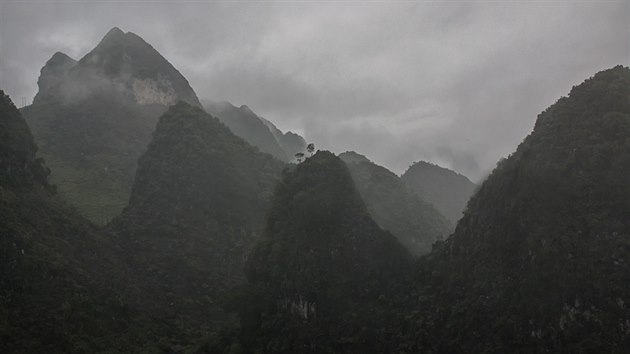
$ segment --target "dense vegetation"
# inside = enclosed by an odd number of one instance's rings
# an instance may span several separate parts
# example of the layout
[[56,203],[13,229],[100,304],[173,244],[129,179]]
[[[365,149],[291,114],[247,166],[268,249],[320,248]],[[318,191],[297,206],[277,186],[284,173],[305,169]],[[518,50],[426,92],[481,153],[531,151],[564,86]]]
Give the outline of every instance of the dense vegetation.
[[627,305],[630,300],[630,208],[630,69],[619,66],[599,73],[573,89],[568,97],[564,97],[539,115],[534,130],[510,157],[500,162],[472,199],[454,234],[432,258],[428,265],[433,277],[422,278],[423,287],[432,282],[437,285],[425,289],[435,297],[433,319],[427,331],[433,338],[432,349],[443,352],[507,352],[516,349],[526,352],[625,352],[630,346],[630,312]]
[[229,348],[247,353],[262,352],[296,353],[305,352],[354,352],[387,351],[395,340],[399,327],[398,319],[389,311],[406,291],[404,278],[410,271],[411,257],[392,235],[382,230],[372,221],[344,163],[330,152],[321,151],[293,169],[286,170],[276,192],[273,205],[264,234],[247,263],[247,283],[233,304],[240,314],[242,328],[237,340]]
[[[128,307],[124,287],[133,281],[126,277],[125,266],[115,257],[114,244],[55,197],[53,187],[47,182],[48,170],[42,160],[34,157],[37,150],[25,121],[8,97],[0,90],[0,341],[3,353],[23,353],[66,352],[70,353],[117,352],[124,350],[141,351],[144,346],[137,346],[138,333],[131,328],[140,328],[135,324],[144,323],[148,329],[154,326],[151,322],[141,320],[134,309]],[[153,340],[146,330],[141,330],[145,342]]]
[[389,231],[413,254],[419,256],[430,252],[434,243],[447,238],[453,228],[446,219],[429,204],[425,202],[407,188],[397,175],[381,166],[374,164],[365,157],[354,152],[345,152],[338,156],[347,164],[354,182],[372,217],[382,228]]
[[476,186],[466,177],[451,170],[423,161],[419,161],[412,165],[400,178],[425,201],[431,204],[454,225],[460,219],[468,201],[475,191]]
[[198,339],[213,331],[225,317],[220,311],[219,301],[223,293],[244,280],[243,266],[246,255],[261,234],[273,191],[284,164],[269,155],[261,153],[241,139],[233,135],[226,126],[200,109],[181,102],[169,109],[160,119],[147,150],[140,158],[129,204],[109,228],[113,233],[125,257],[141,280],[138,285],[152,297],[150,301],[139,300],[138,306],[144,307],[154,315],[154,319],[176,325],[170,336],[183,341]]

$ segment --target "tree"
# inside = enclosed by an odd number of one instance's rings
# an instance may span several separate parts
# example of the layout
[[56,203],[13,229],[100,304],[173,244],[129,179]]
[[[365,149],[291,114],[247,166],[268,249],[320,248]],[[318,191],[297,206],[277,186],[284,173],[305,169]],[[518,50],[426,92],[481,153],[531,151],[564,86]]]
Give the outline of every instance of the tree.
[[313,156],[314,150],[315,152],[315,147],[313,143],[309,143],[307,146],[307,152],[311,155],[309,156]]
[[303,159],[305,154],[301,152],[299,152],[295,154],[296,160],[297,158],[298,163],[301,163]]

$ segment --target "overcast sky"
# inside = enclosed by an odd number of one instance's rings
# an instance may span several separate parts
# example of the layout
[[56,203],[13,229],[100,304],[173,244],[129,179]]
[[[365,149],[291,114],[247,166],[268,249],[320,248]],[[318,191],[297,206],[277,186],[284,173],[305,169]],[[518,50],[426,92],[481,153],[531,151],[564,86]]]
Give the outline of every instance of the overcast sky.
[[428,160],[454,169],[477,181],[492,169],[500,157],[507,156],[532,129],[537,114],[596,71],[629,62],[630,5],[628,1],[447,1],[373,1],[369,2],[297,1],[218,2],[202,1],[10,1],[0,0],[0,85],[19,105],[24,97],[29,104],[37,90],[38,71],[54,52],[61,51],[78,60],[98,43],[102,36],[113,26],[136,33],[150,43],[188,79],[200,98],[229,101],[236,105],[245,104],[282,128],[299,132],[318,147],[338,152],[355,150],[400,174],[416,160]]

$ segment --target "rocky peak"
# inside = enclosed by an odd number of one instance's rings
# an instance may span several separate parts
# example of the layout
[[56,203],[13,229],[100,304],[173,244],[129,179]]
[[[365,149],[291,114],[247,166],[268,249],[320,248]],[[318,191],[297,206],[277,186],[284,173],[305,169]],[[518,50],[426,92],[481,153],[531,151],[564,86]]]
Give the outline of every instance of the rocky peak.
[[38,84],[39,90],[35,100],[39,99],[43,96],[49,94],[52,90],[54,88],[61,84],[65,79],[68,73],[76,64],[76,60],[61,52],[56,52],[46,63],[40,72],[40,76],[38,80]]
[[77,77],[86,78],[91,81],[103,77],[113,83],[117,90],[123,88],[129,92],[136,102],[143,105],[150,104],[172,105],[181,100],[196,106],[201,106],[195,93],[185,78],[154,48],[139,36],[131,32],[124,33],[120,28],[115,27],[107,33],[96,47],[79,61]]

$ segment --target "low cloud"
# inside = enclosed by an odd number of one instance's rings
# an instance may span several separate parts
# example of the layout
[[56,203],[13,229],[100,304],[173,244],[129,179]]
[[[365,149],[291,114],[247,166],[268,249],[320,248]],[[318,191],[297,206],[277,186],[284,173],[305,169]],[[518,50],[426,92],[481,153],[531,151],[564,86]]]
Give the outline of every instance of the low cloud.
[[588,76],[618,64],[629,65],[628,2],[536,2],[360,3],[266,2],[206,3],[133,2],[129,4],[105,2],[0,2],[0,86],[16,99],[33,99],[39,70],[53,53],[60,50],[77,59],[86,54],[113,25],[138,34],[164,55],[189,80],[199,97],[245,104],[283,129],[298,131],[320,147],[335,151],[356,150],[399,173],[421,158],[451,167],[477,181],[489,172],[499,158],[510,153],[531,130],[537,114]]

